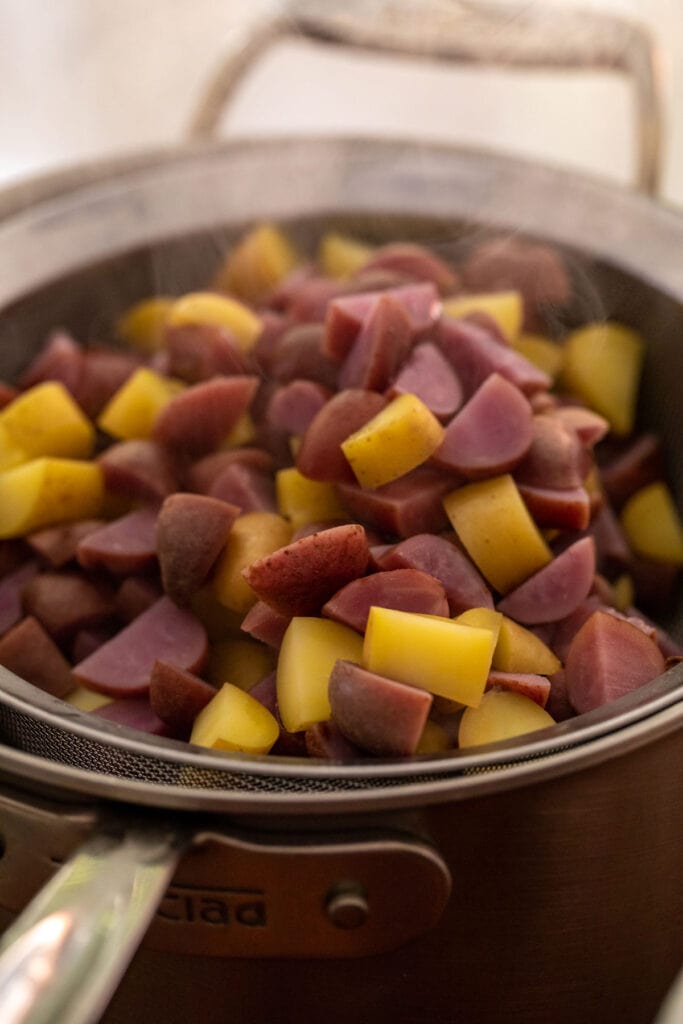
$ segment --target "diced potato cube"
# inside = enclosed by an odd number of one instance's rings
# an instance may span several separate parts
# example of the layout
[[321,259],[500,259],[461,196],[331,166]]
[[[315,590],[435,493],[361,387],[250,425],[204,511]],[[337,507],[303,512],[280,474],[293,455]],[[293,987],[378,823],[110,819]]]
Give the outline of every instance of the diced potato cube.
[[79,686],[64,698],[66,702],[79,709],[86,712],[93,711],[112,702],[114,698],[90,689],[84,686]]
[[245,302],[257,304],[300,262],[296,251],[282,230],[271,224],[266,223],[257,226],[248,232],[228,255],[218,274],[217,285],[220,289],[233,293]]
[[635,552],[640,555],[657,561],[683,566],[683,525],[670,490],[663,481],[656,481],[639,490],[629,498],[621,511],[621,522],[629,542]]
[[563,359],[563,349],[561,345],[543,336],[524,332],[513,342],[513,347],[538,368],[547,374],[552,380],[556,379],[561,370]]
[[149,369],[143,367],[135,371],[110,399],[98,418],[98,424],[102,430],[116,438],[126,440],[150,438],[156,421],[161,410],[177,395],[181,393],[185,386],[179,381],[162,376]]
[[644,344],[640,334],[616,322],[592,323],[571,332],[564,344],[562,376],[564,385],[594,410],[605,417],[616,434],[627,435],[633,429],[641,368],[644,354]]
[[92,424],[63,385],[56,381],[48,381],[34,386],[19,395],[0,413],[0,422],[10,441],[30,457],[43,456],[59,456],[67,458],[85,458],[91,455],[94,448],[96,433]]
[[501,593],[505,594],[551,561],[552,554],[526,507],[511,476],[507,474],[458,487],[444,498],[443,504],[452,525],[468,553],[488,581]]
[[478,708],[469,708],[464,711],[460,724],[458,736],[459,747],[467,748],[514,738],[556,724],[549,713],[528,697],[512,691],[491,690],[484,695]]
[[363,665],[370,671],[470,706],[478,705],[484,691],[492,659],[494,640],[491,630],[459,624],[441,617],[424,615],[374,606],[370,609],[363,648]]
[[245,614],[257,599],[255,592],[242,576],[242,570],[258,559],[288,544],[291,540],[292,525],[280,515],[268,512],[250,512],[237,517],[231,528],[226,545],[219,559],[213,574],[213,590],[219,602],[232,611]]
[[156,352],[163,346],[166,323],[169,311],[175,300],[168,297],[157,296],[137,302],[123,314],[116,324],[116,332],[119,338],[128,345],[143,352]]
[[418,397],[409,393],[395,399],[360,429],[349,436],[341,445],[343,451],[359,483],[364,487],[372,489],[399,478],[427,460],[440,445],[444,435],[444,429],[437,419]]
[[244,350],[248,350],[255,342],[261,330],[261,319],[245,305],[237,300],[230,297],[210,292],[194,292],[179,298],[170,309],[167,319],[168,326],[177,326],[189,324],[208,324],[223,327],[229,330]]
[[62,522],[98,517],[102,507],[104,491],[102,471],[96,463],[49,457],[40,457],[0,474],[0,539],[18,537],[42,527]]
[[290,732],[303,731],[315,723],[330,720],[331,714],[328,692],[329,678],[335,662],[340,659],[360,664],[363,651],[363,641],[361,636],[349,628],[333,621],[312,617],[294,617],[286,630],[280,650],[277,671],[277,695],[279,712],[285,729]]
[[214,749],[240,751],[255,754],[267,754],[279,737],[279,727],[275,718],[267,708],[243,690],[226,682],[195,719],[190,739],[190,743]]
[[346,519],[347,515],[340,504],[333,484],[311,480],[299,472],[295,467],[279,470],[276,474],[276,493],[278,508],[282,516],[288,518],[295,530],[310,523]]
[[521,293],[515,290],[482,293],[458,296],[445,300],[443,304],[443,314],[455,318],[462,318],[472,313],[479,312],[485,313],[495,321],[508,342],[514,343],[520,332],[523,319],[523,301]]
[[530,673],[548,676],[552,675],[562,667],[560,661],[550,649],[533,633],[506,616],[502,616],[498,638],[493,656],[493,668],[499,671],[515,673]]
[[612,587],[614,606],[617,610],[623,613],[627,613],[629,609],[633,607],[635,600],[635,586],[632,577],[628,574],[624,573],[617,578]]
[[322,238],[319,246],[318,257],[318,262],[326,275],[339,279],[345,279],[350,277],[364,266],[372,256],[374,250],[372,246],[363,243],[351,237],[335,232],[328,232]]
[[228,638],[212,643],[210,650],[208,669],[208,680],[218,687],[227,681],[247,691],[276,668],[274,652],[258,642],[244,638]]

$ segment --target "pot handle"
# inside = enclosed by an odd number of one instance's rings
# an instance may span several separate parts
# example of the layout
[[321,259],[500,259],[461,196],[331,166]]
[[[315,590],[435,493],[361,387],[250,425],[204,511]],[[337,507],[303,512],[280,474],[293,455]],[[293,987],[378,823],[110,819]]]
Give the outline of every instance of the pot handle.
[[38,894],[4,935],[0,948],[0,1021],[4,1024],[91,1024],[99,1019],[125,971],[171,879],[184,845],[177,835],[148,829],[131,831],[118,838],[100,835],[90,839]]
[[195,139],[212,138],[216,133],[221,117],[248,72],[272,45],[287,40],[308,40],[372,52],[508,68],[618,71],[630,78],[634,89],[637,150],[636,183],[645,193],[657,194],[661,180],[663,99],[659,52],[655,41],[643,24],[605,13],[584,9],[572,10],[533,4],[511,14],[493,3],[429,0],[429,4],[414,0],[409,3],[394,1],[382,5],[380,18],[362,14],[363,3],[338,4],[333,12],[325,4],[306,2],[287,7],[284,14],[255,28],[237,52],[230,53],[210,80],[190,122],[189,135]]

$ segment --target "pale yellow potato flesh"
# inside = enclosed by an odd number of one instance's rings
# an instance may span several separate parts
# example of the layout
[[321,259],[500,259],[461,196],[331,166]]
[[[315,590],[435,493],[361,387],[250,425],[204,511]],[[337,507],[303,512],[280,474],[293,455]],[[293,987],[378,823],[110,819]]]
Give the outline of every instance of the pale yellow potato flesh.
[[116,325],[116,333],[121,340],[131,347],[146,353],[156,352],[162,348],[164,343],[164,334],[169,312],[175,300],[169,297],[156,296],[141,301],[128,308],[119,319]]
[[42,456],[0,474],[0,539],[18,537],[53,524],[97,517],[101,513],[104,496],[104,484],[101,468],[93,462]]
[[152,435],[157,418],[166,405],[187,387],[182,382],[164,377],[145,367],[135,371],[121,387],[113,395],[100,414],[97,421],[101,430],[120,440],[149,439]]
[[204,324],[226,328],[235,338],[242,349],[247,350],[251,348],[261,331],[261,319],[243,303],[231,297],[211,292],[193,292],[185,295],[175,301],[167,313],[167,326],[171,327],[195,324]]
[[513,344],[519,336],[523,320],[523,301],[521,293],[515,290],[494,291],[458,296],[443,301],[443,314],[456,319],[478,312],[485,313],[493,319],[509,343]]
[[549,713],[528,697],[512,691],[491,690],[484,694],[480,704],[477,708],[467,708],[462,715],[458,735],[458,744],[460,748],[468,748],[515,738],[555,724],[554,720]]
[[216,283],[219,288],[233,294],[245,302],[257,304],[279,283],[286,277],[299,261],[298,253],[283,231],[271,223],[263,223],[250,230],[228,254],[218,274]]
[[444,498],[443,505],[450,521],[467,552],[489,583],[503,595],[550,562],[553,555],[522,500],[512,476],[506,474],[459,487]]
[[239,751],[254,754],[267,754],[279,737],[279,726],[274,716],[266,707],[239,687],[226,682],[195,719],[190,739],[190,743],[213,749]]
[[640,335],[631,329],[614,321],[589,324],[577,329],[568,336],[563,347],[562,379],[564,386],[587,404],[591,409],[605,417],[616,435],[627,435],[633,430],[640,376],[644,353],[644,344]]
[[289,467],[277,471],[275,479],[276,497],[278,509],[281,515],[290,521],[294,529],[313,523],[348,519],[347,515],[339,502],[335,486],[329,483],[312,480],[300,473],[296,467]]
[[561,662],[546,644],[532,632],[506,616],[502,616],[501,624],[493,657],[492,667],[499,671],[516,673],[529,673],[547,676],[551,676],[562,667]]
[[239,516],[232,525],[225,547],[219,558],[212,577],[213,592],[219,602],[231,611],[245,614],[257,600],[256,594],[242,575],[242,570],[258,559],[288,544],[291,539],[292,525],[279,514],[268,512],[251,512]]
[[340,659],[360,664],[363,652],[363,639],[358,633],[339,623],[315,617],[296,616],[292,619],[285,633],[279,654],[277,670],[277,693],[278,705],[284,728],[291,732],[304,730],[317,723],[330,720],[331,712],[328,693],[330,673],[336,661]]
[[670,489],[663,481],[656,481],[639,490],[628,499],[621,511],[621,522],[629,542],[636,553],[653,560],[676,565],[683,566],[683,524]]
[[327,232],[321,239],[318,250],[318,261],[324,273],[334,278],[343,279],[349,278],[364,266],[372,256],[374,248],[351,237],[335,232]]
[[87,458],[93,453],[96,437],[95,428],[62,383],[55,381],[49,381],[35,385],[23,392],[5,407],[0,414],[0,423],[9,441],[15,446],[25,452],[28,458],[43,456],[55,456],[69,458]]

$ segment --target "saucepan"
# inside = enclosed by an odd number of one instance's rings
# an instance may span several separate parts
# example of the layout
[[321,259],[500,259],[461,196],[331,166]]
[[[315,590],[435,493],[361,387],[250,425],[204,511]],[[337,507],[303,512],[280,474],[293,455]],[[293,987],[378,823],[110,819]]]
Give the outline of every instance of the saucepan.
[[[215,752],[139,733],[87,715],[2,670],[0,674],[0,905],[8,923],[0,969],[0,1018],[8,1022],[236,1021],[357,1020],[480,1024],[597,1021],[637,1024],[653,1021],[683,959],[683,665],[617,702],[516,741],[441,755],[341,764]],[[330,224],[373,241],[411,237],[458,253],[483,231],[545,239],[563,253],[575,281],[579,315],[610,316],[639,328],[649,340],[639,422],[663,435],[673,490],[682,497],[683,467],[678,392],[683,373],[683,218],[641,193],[515,159],[432,143],[331,137],[207,142],[65,173],[5,193],[0,202],[0,365],[3,378],[17,373],[57,322],[92,338],[134,300],[150,293],[186,291],[207,281],[223,248],[249,223],[266,219],[284,225],[305,250]],[[653,189],[657,176],[657,104],[650,43],[632,26],[567,18],[558,25],[561,63],[614,65],[633,72],[641,119],[641,184]],[[475,59],[464,22],[442,9],[425,36],[396,17],[380,35],[361,20],[301,13],[258,33],[244,51],[251,59],[285,30],[377,49]],[[197,135],[210,130],[245,67],[238,61],[220,72],[194,122]],[[528,31],[485,59],[539,65],[551,58]],[[672,600],[663,617],[673,635],[683,639],[683,608]]]

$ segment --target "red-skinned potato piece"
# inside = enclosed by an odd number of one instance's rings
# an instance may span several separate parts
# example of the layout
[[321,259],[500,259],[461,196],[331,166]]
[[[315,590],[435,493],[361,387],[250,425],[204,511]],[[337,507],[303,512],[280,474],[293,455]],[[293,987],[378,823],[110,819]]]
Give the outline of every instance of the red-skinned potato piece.
[[447,263],[426,247],[417,243],[403,242],[393,242],[378,247],[359,272],[363,274],[379,270],[388,270],[399,274],[404,277],[421,282],[430,281],[434,284],[442,295],[453,295],[460,289],[460,278],[456,271]]
[[320,323],[299,323],[287,329],[274,346],[270,358],[270,373],[278,382],[287,383],[299,378],[314,381],[335,391],[339,366],[323,349],[324,326]]
[[0,665],[48,693],[60,698],[66,697],[76,686],[76,681],[72,674],[69,664],[54,641],[36,619],[28,615],[4,635],[0,640]]
[[108,721],[157,736],[175,738],[188,738],[183,731],[175,730],[160,718],[151,707],[147,696],[119,699],[95,709],[92,713],[98,717]]
[[341,443],[350,435],[362,427],[386,407],[387,401],[383,396],[373,391],[361,389],[346,389],[333,396],[313,419],[304,435],[296,457],[296,466],[303,475],[311,479],[327,482],[355,482],[355,476],[341,448]]
[[178,492],[168,497],[161,506],[156,527],[156,544],[163,586],[166,593],[178,604],[186,604],[194,593],[201,588],[226,543],[231,528],[240,511],[239,507],[209,496]]
[[615,453],[607,449],[605,461],[600,460],[600,481],[613,508],[620,509],[631,495],[645,486],[658,480],[666,479],[661,439],[652,433],[648,433],[622,444]]
[[77,547],[77,560],[84,569],[93,569],[103,567],[115,574],[128,575],[142,571],[156,562],[156,526],[158,511],[157,507],[145,507],[136,510],[105,525],[88,535],[80,541]]
[[332,392],[323,385],[311,380],[295,379],[277,388],[270,399],[266,413],[266,418],[275,428],[296,436],[302,436],[314,418],[332,396]]
[[386,392],[387,398],[392,399],[404,394],[415,394],[440,421],[447,422],[461,406],[463,398],[462,387],[454,370],[434,343],[426,341],[413,348]]
[[154,664],[150,678],[149,703],[155,714],[176,732],[189,735],[196,717],[216,694],[215,688],[194,674],[163,661],[157,660]]
[[479,479],[508,472],[523,458],[531,445],[533,434],[533,415],[528,401],[518,388],[497,373],[491,373],[446,427],[443,441],[432,457],[437,464],[453,470],[470,479]]
[[26,541],[34,552],[39,555],[54,568],[60,568],[76,557],[77,549],[80,542],[100,528],[106,525],[105,520],[93,519],[61,524],[38,531],[26,537]]
[[89,580],[74,572],[43,572],[33,577],[23,590],[23,605],[26,613],[35,617],[53,638],[60,641],[72,636],[80,629],[97,625],[113,618],[116,610],[113,593],[106,584]]
[[583,537],[554,557],[552,561],[530,577],[514,590],[509,592],[497,605],[499,611],[524,625],[558,621],[570,615],[588,595],[593,585],[595,574],[595,545],[592,537]]
[[241,512],[264,511],[277,512],[277,506],[273,476],[253,466],[234,461],[222,470],[214,479],[207,492],[212,499],[221,501],[235,507]]
[[197,618],[189,612],[176,606],[168,597],[164,596],[146,611],[88,657],[76,665],[73,670],[75,678],[85,686],[114,697],[138,696],[148,692],[154,662],[160,659],[189,671],[200,670],[206,659],[208,648],[206,631]]
[[228,329],[213,324],[186,324],[166,328],[164,335],[164,346],[167,358],[167,373],[192,385],[219,375],[230,375],[248,373],[247,361],[234,336]]
[[251,563],[241,574],[261,599],[283,615],[310,615],[318,612],[322,605],[341,587],[364,573],[369,560],[369,549],[364,528],[356,523],[335,527],[307,536]]
[[74,397],[89,417],[95,419],[116,391],[120,389],[131,375],[141,364],[142,360],[140,356],[130,351],[100,347],[84,349],[82,372],[77,390]]
[[97,458],[102,471],[106,490],[112,494],[144,501],[158,502],[177,489],[178,483],[170,455],[167,450],[157,443],[146,439],[137,439],[117,443],[110,446]]
[[314,724],[306,730],[304,736],[307,755],[312,758],[320,758],[339,763],[350,763],[363,757],[363,752],[346,738],[333,720]]
[[291,620],[291,616],[280,614],[263,601],[257,601],[247,613],[242,621],[240,628],[243,632],[273,648],[278,649],[281,645],[286,630]]
[[259,384],[259,377],[241,375],[229,377],[216,377],[189,387],[172,399],[162,410],[156,420],[153,431],[153,438],[173,451],[198,456],[215,449],[226,437],[249,407]]
[[417,569],[407,568],[382,571],[353,580],[337,592],[323,606],[321,615],[335,620],[361,633],[365,631],[370,607],[377,606],[399,610],[447,617],[450,613],[444,587],[432,576]]
[[115,603],[118,616],[125,622],[130,622],[145,611],[163,596],[163,591],[157,576],[137,576],[133,575],[123,579],[115,595]]
[[485,240],[475,246],[461,269],[464,284],[469,291],[480,292],[514,289],[521,292],[524,300],[525,318],[524,323],[526,330],[533,331],[542,326],[542,311],[544,307],[564,307],[571,297],[571,280],[561,256],[552,246],[509,235]]
[[333,299],[328,305],[325,316],[325,330],[323,350],[339,363],[345,359],[365,320],[381,296],[389,296],[400,301],[409,317],[414,338],[428,332],[436,323],[441,313],[441,304],[436,286],[430,282],[421,282],[373,292],[367,291]]
[[360,388],[380,391],[384,390],[398,371],[409,352],[412,342],[411,322],[402,304],[390,295],[383,295],[378,300],[368,315],[339,372],[338,379],[338,389]]
[[550,377],[531,363],[517,351],[506,345],[501,344],[490,332],[470,320],[456,320],[446,316],[440,321],[438,339],[441,350],[455,370],[462,385],[466,397],[471,396],[490,374],[496,372],[516,386],[527,396],[549,389],[551,382]]
[[514,471],[514,475],[516,482],[542,487],[564,489],[576,488],[582,485],[589,467],[588,453],[579,440],[576,433],[555,417],[543,413],[533,417],[533,438],[526,454]]
[[493,608],[493,600],[490,590],[476,568],[455,544],[442,537],[427,533],[419,533],[391,547],[378,558],[378,565],[383,569],[413,568],[421,570],[438,580],[444,588],[449,604],[450,615],[454,616],[472,607],[482,607]]
[[550,694],[551,686],[550,681],[545,677],[537,674],[512,672],[492,671],[487,678],[486,690],[496,687],[517,692],[532,699],[542,707],[546,706]]
[[433,701],[432,695],[426,691],[386,678],[347,661],[337,660],[330,675],[329,694],[332,718],[344,736],[355,745],[378,756],[410,756],[415,752]]
[[46,381],[57,381],[62,383],[72,396],[77,394],[83,372],[84,352],[80,345],[65,330],[56,330],[50,334],[42,348],[18,378],[19,387],[23,390]]
[[274,468],[274,459],[270,453],[261,448],[251,447],[246,447],[235,449],[215,452],[205,456],[193,463],[188,469],[185,478],[187,490],[208,494],[214,482],[224,469],[233,464],[243,465],[260,471],[267,474],[272,472]]
[[609,612],[597,611],[584,624],[573,639],[568,652],[565,667],[567,694],[572,706],[581,714],[614,700],[654,679],[665,670],[665,660],[656,642],[634,624]]

